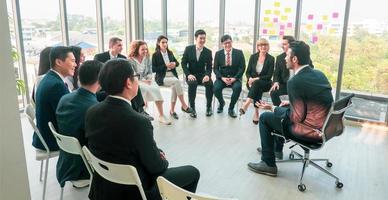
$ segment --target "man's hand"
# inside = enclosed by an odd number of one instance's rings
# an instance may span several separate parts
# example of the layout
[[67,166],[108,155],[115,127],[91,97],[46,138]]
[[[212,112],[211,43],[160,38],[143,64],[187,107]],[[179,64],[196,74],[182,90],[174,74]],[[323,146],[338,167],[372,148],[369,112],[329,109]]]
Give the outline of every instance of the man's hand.
[[196,77],[195,76],[190,74],[191,75],[187,75],[189,76],[187,77],[189,81],[195,81],[196,79]]
[[269,91],[270,93],[275,90],[278,90],[279,88],[279,83],[278,82],[274,82],[274,83],[270,89]]
[[230,85],[230,78],[227,78],[223,77],[221,78],[223,82],[227,85]]
[[248,84],[251,88],[253,82],[259,79],[259,77],[254,78],[250,77],[248,80]]
[[202,81],[202,83],[208,82],[210,79],[208,75],[204,76],[204,77]]
[[164,152],[162,151],[160,151],[160,153],[161,159],[166,160],[166,156]]
[[279,106],[281,107],[286,106],[288,106],[290,104],[289,101],[282,101]]
[[267,110],[269,110],[273,111],[273,105],[269,104],[264,101],[260,100],[260,101],[255,103],[255,105],[259,107],[260,108]]
[[236,81],[236,78],[230,78],[230,85]]

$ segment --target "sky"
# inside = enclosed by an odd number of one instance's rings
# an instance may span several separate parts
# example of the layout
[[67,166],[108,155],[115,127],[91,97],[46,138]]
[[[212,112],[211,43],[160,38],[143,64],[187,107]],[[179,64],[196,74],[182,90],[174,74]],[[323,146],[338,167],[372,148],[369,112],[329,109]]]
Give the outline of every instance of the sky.
[[[351,0],[351,9],[350,22],[365,19],[373,19],[385,21],[388,17],[388,13],[386,10],[388,6],[388,2],[381,0],[368,0],[367,3],[363,0]],[[59,0],[20,0],[21,14],[23,19],[55,19],[59,13]],[[252,20],[252,11],[247,12],[245,9],[253,9],[255,0],[226,0],[226,15],[229,23],[235,23],[243,21]],[[303,0],[303,13],[307,12],[315,14],[321,14],[333,12],[339,12],[342,17],[344,12],[346,0]],[[219,12],[218,9],[219,0],[195,0],[195,4],[199,9],[195,11],[196,19],[200,21],[204,20],[214,19],[218,19]],[[82,14],[95,18],[95,0],[67,0],[68,14]],[[187,14],[186,10],[188,3],[181,0],[168,0],[168,9],[171,11],[167,14],[169,19],[183,20],[187,20]],[[108,15],[112,18],[117,19],[122,19],[124,15],[124,5],[123,0],[103,0],[104,16]],[[144,0],[145,18],[152,19],[160,19],[160,0]],[[279,2],[283,5],[287,5],[295,9],[296,4],[296,0],[262,0],[262,10],[266,9],[270,6],[272,2]],[[202,6],[205,2],[212,1],[208,6]],[[41,10],[43,5],[47,8],[43,13]],[[7,0],[8,5],[10,6],[10,0]]]

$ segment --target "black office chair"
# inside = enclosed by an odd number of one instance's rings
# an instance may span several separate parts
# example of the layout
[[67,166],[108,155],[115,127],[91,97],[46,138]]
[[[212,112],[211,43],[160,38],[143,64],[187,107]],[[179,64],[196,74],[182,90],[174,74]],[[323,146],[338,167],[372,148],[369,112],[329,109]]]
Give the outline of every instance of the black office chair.
[[[344,115],[345,111],[352,105],[351,100],[354,95],[355,94],[351,94],[333,103],[327,116],[324,124],[321,130],[315,130],[321,133],[322,141],[318,143],[305,142],[296,138],[291,138],[285,137],[281,134],[277,133],[271,133],[273,135],[284,138],[286,144],[287,142],[291,142],[296,143],[290,146],[290,150],[297,145],[301,147],[304,151],[304,156],[293,150],[292,149],[289,155],[289,160],[277,160],[276,163],[293,162],[302,162],[303,166],[302,171],[299,182],[298,189],[302,192],[306,190],[306,186],[302,181],[303,177],[306,167],[310,164],[321,171],[332,177],[336,179],[335,183],[337,188],[342,188],[343,184],[338,177],[333,174],[316,163],[315,161],[326,161],[326,165],[329,169],[333,164],[327,159],[309,159],[310,150],[316,150],[320,149],[324,146],[326,142],[336,136],[340,136],[343,132],[345,127],[343,123]],[[295,158],[296,155],[299,158]]]

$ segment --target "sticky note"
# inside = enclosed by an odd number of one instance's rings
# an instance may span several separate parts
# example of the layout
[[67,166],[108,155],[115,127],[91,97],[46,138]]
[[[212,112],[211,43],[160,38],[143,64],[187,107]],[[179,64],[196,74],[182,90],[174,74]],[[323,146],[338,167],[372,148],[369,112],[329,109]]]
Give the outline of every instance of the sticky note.
[[268,32],[268,30],[267,29],[263,29],[262,32],[263,34],[267,34]]
[[275,30],[270,30],[269,33],[269,35],[275,35]]
[[333,18],[338,18],[339,14],[338,12],[333,12],[332,15]]
[[312,38],[312,42],[315,43],[318,41],[318,36],[313,36]]
[[270,22],[270,18],[268,17],[264,17],[264,22]]
[[280,30],[284,30],[285,29],[285,25],[280,25],[279,29],[280,27]]
[[322,24],[317,24],[317,30],[322,30],[323,26]]
[[275,25],[273,23],[269,23],[268,22],[267,27],[271,28]]
[[278,22],[278,18],[274,17],[276,18],[273,18],[273,22],[276,23]]
[[284,9],[285,13],[291,13],[292,9],[288,7]]
[[280,10],[274,10],[273,14],[274,12],[274,15],[279,16],[280,16],[280,12],[281,14]]
[[323,15],[322,18],[323,21],[327,21],[328,19],[328,15]]
[[272,14],[272,10],[265,10],[265,14],[268,15]]
[[336,29],[332,28],[330,28],[329,31],[330,34],[332,34],[336,33]]
[[306,27],[307,30],[310,31],[314,28],[313,27],[312,24],[307,24]]
[[292,28],[293,24],[290,22],[287,23],[287,28]]
[[280,2],[274,2],[274,7],[280,7],[281,3],[280,5]]
[[284,31],[280,31],[279,34],[279,35],[283,36],[284,35]]
[[313,14],[309,14],[308,16],[308,20],[313,20],[314,19],[314,15]]
[[288,20],[288,16],[283,16],[285,15],[281,16],[281,20],[283,21],[287,21]]

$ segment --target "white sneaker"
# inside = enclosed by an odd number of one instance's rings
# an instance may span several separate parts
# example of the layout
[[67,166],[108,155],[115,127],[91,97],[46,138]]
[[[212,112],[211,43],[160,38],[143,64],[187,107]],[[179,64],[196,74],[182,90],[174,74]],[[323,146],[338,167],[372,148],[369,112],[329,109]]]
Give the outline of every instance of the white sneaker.
[[159,118],[159,122],[165,125],[170,125],[173,123],[169,120],[171,119],[169,119],[164,116],[160,116]]
[[73,185],[73,187],[78,188],[83,188],[89,186],[90,180],[88,179],[85,179],[81,180],[75,180],[71,181]]

